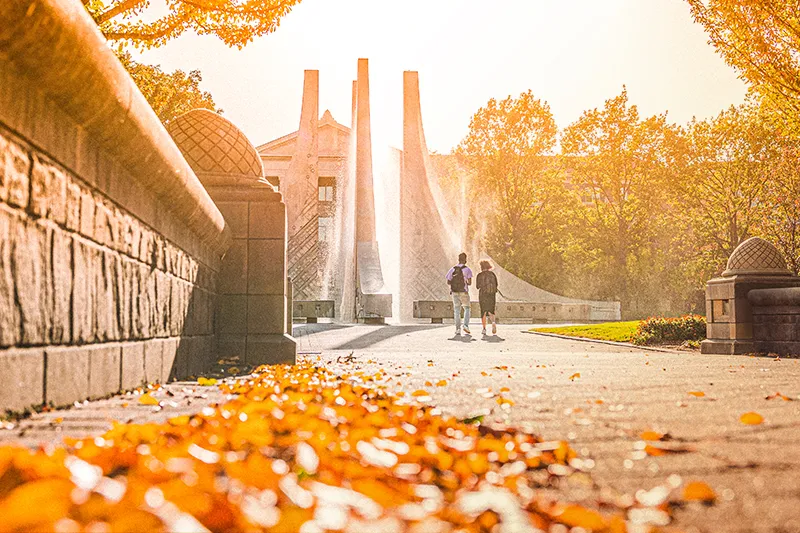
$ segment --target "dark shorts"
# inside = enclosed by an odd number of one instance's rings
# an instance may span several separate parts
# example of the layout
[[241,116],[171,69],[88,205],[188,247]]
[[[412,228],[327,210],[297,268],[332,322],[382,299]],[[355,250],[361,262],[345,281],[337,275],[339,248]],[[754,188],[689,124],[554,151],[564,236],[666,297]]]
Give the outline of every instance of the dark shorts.
[[495,314],[496,300],[496,293],[488,293],[481,291],[479,295],[479,301],[481,313],[481,316],[484,316],[488,313]]

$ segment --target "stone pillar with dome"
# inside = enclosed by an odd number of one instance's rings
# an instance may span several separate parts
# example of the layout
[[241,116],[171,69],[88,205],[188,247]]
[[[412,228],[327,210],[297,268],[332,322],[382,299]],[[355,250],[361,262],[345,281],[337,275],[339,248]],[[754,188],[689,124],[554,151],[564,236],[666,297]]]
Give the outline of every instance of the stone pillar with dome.
[[248,364],[295,363],[296,343],[287,330],[291,308],[287,275],[287,228],[286,207],[281,195],[264,177],[261,159],[253,145],[237,127],[220,115],[205,109],[194,109],[170,121],[167,130],[223,215],[232,232],[233,242],[224,258],[217,288],[219,296],[215,319],[215,327],[218,357],[236,358]]
[[787,269],[786,263],[777,248],[764,239],[753,237],[741,243],[730,256],[726,269],[720,276],[707,282],[706,295],[707,338],[701,345],[701,352],[715,354],[740,354],[766,352],[785,353],[800,353],[800,278]]

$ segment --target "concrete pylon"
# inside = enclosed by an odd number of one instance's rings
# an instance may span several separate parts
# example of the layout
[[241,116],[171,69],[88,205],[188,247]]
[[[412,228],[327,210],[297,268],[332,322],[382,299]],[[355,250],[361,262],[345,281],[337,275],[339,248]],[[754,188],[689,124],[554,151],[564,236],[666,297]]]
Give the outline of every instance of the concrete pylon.
[[422,122],[418,72],[406,71],[403,75],[403,157],[400,188],[400,256],[402,260],[400,266],[400,319],[405,320],[412,318],[414,300],[442,300],[450,297],[444,278],[448,264],[454,264],[460,251],[441,215],[431,190],[428,175],[428,153]]
[[356,127],[356,242],[376,242],[374,193],[373,180],[370,111],[369,75],[368,60],[361,57],[358,61],[357,78]]
[[304,75],[304,84],[300,123],[297,136],[295,153],[292,157],[286,177],[281,187],[287,206],[289,249],[288,266],[290,276],[294,282],[294,292],[297,299],[315,299],[320,291],[321,276],[318,255],[318,213],[317,209],[318,189],[318,154],[319,74],[318,70],[305,70]]
[[376,236],[370,116],[370,105],[368,59],[358,59],[357,80],[354,86],[355,96],[355,111],[356,157],[355,174],[356,183],[355,202],[356,286],[356,316],[357,320],[382,322],[384,318],[392,316],[392,295],[386,291],[380,260],[380,253]]
[[358,84],[356,80],[352,80],[352,90],[351,113],[351,132],[356,132],[356,115],[358,92]]
[[[405,321],[413,317],[415,301],[425,302],[448,301],[450,297],[444,274],[456,263],[458,254],[462,251],[471,252],[467,262],[474,268],[480,259],[485,258],[493,262],[479,242],[462,237],[462,222],[447,207],[435,177],[429,176],[431,168],[422,122],[418,72],[404,72],[403,160],[400,183],[400,258],[400,318]],[[619,303],[572,299],[543,290],[524,281],[494,263],[494,270],[502,293],[498,301],[508,300],[540,304],[545,303],[584,304],[592,311],[586,316],[590,320],[619,320]],[[470,291],[474,297],[478,295],[474,288]]]

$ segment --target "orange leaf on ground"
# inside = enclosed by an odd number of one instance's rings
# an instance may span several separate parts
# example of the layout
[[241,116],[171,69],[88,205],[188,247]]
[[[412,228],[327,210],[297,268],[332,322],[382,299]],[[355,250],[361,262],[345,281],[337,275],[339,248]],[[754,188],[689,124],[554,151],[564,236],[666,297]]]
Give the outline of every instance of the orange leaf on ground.
[[701,397],[705,397],[705,393],[701,391],[691,391],[687,394],[700,398]]
[[144,393],[146,394],[141,395],[138,401],[140,404],[145,405],[152,405],[154,406],[159,404],[159,402],[156,398],[152,397],[149,393]]
[[410,394],[414,397],[428,396],[429,392],[423,389],[419,389]]
[[740,420],[743,424],[750,425],[757,425],[762,424],[764,420],[763,416],[758,413],[754,412],[748,412],[741,415]]
[[644,431],[639,435],[642,440],[649,441],[660,441],[665,435],[662,433],[650,430],[646,430],[648,431]]
[[686,501],[698,501],[708,503],[712,503],[716,500],[717,496],[715,492],[707,483],[700,481],[694,481],[689,483],[684,487],[683,498]]
[[553,517],[563,524],[572,527],[578,527],[590,530],[602,530],[606,528],[608,524],[605,518],[597,512],[578,505],[568,505],[561,509],[560,512],[556,512]]
[[581,375],[580,373],[576,373],[572,375],[568,378],[572,381],[581,377]]
[[447,385],[447,380],[443,379],[436,383],[436,386],[441,387],[443,387]]
[[793,401],[793,399],[787,396],[780,393],[781,392],[777,392],[773,394],[766,397],[765,398],[766,400],[781,399],[785,401]]
[[661,456],[671,454],[680,454],[692,452],[693,450],[686,446],[669,444],[660,442],[654,442],[651,444],[646,444],[644,450],[649,456]]

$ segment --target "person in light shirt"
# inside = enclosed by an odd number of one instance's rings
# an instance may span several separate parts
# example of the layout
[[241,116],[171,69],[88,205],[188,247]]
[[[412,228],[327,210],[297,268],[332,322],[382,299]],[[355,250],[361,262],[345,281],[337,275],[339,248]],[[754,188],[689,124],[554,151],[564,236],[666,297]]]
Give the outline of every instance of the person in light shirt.
[[471,285],[473,274],[469,267],[466,266],[467,254],[462,252],[458,258],[458,264],[451,268],[447,274],[446,279],[449,286],[453,302],[454,315],[456,335],[460,337],[462,329],[461,320],[462,307],[464,311],[463,333],[470,335],[469,325],[470,315],[470,305],[469,286]]

